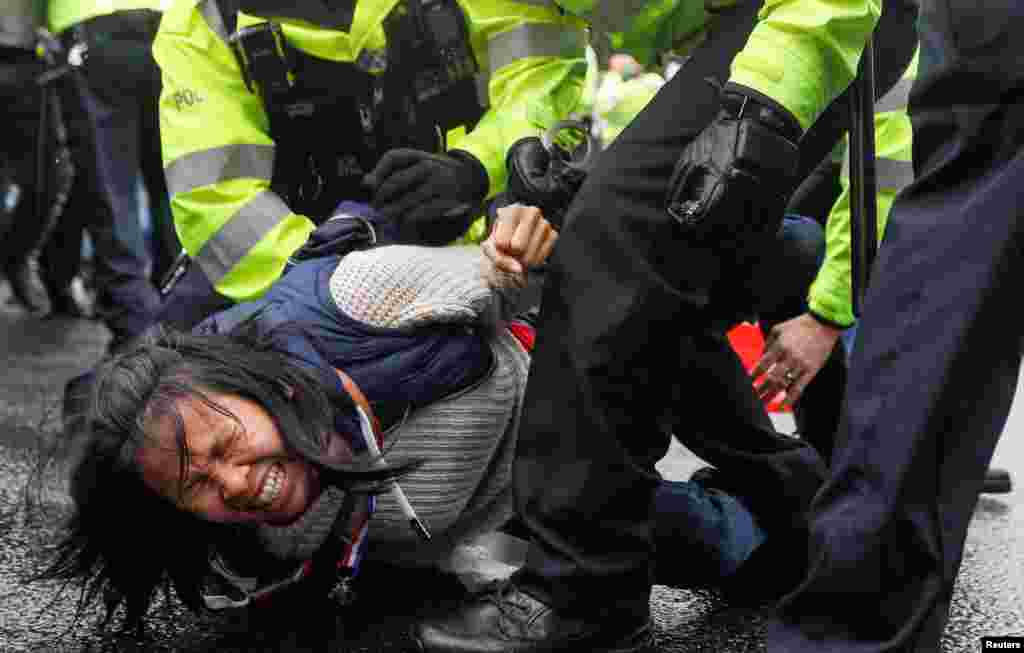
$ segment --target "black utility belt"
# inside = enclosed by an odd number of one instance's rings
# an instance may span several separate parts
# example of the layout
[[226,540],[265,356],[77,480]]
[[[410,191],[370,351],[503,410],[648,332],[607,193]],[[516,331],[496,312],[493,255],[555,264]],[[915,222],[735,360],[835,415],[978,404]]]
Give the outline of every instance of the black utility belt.
[[60,34],[60,40],[67,49],[77,44],[95,45],[108,40],[134,40],[144,42],[150,42],[155,38],[162,16],[161,12],[149,9],[118,10],[113,13],[93,17],[73,25]]

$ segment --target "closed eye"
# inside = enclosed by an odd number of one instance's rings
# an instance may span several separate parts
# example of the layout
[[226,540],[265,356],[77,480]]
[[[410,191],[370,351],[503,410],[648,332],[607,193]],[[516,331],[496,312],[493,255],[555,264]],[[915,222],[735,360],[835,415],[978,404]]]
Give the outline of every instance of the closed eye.
[[[241,440],[245,432],[237,423],[227,434],[219,438],[209,452],[210,460],[222,461],[228,453],[232,452]],[[199,471],[188,475],[181,483],[179,489],[179,497],[183,500],[212,482],[212,477],[204,471]]]

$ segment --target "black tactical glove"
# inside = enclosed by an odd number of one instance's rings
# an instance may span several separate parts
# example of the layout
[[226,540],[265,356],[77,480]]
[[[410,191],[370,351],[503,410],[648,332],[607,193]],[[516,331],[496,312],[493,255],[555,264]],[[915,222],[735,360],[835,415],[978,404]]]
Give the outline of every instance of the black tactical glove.
[[777,232],[795,179],[799,156],[798,145],[802,130],[796,118],[778,103],[751,89],[730,83],[722,89],[720,114],[684,150],[677,163],[669,184],[667,210],[677,220],[688,237],[737,255],[760,239],[773,236]]
[[364,177],[363,183],[374,191],[373,206],[384,219],[398,224],[399,239],[403,242],[412,242],[433,245],[447,244],[464,233],[474,218],[481,214],[481,205],[489,186],[488,174],[482,164],[469,153],[455,150],[446,155],[434,154],[419,150],[399,148],[387,151],[372,171]]
[[578,167],[570,165],[571,157],[569,153],[557,145],[552,145],[550,152],[538,137],[529,137],[518,140],[510,149],[506,159],[509,175],[506,194],[511,201],[540,208],[555,229],[561,230],[565,213],[586,177],[585,171]]

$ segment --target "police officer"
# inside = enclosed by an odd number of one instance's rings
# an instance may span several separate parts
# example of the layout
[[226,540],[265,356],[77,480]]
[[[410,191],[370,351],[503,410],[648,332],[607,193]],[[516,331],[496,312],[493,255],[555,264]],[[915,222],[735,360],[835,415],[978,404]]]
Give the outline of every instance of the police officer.
[[[764,355],[752,371],[755,379],[775,364],[792,373],[793,381],[785,388],[769,380],[758,388],[763,400],[785,391],[786,403],[793,404],[798,431],[810,440],[826,460],[830,462],[846,383],[846,366],[838,351],[853,346],[856,324],[852,308],[849,155],[847,150],[837,175],[840,192],[827,220],[826,250],[824,260],[806,295],[806,311],[793,311],[788,303],[769,315],[761,313],[761,327],[770,329]],[[875,134],[878,234],[881,240],[895,197],[914,180],[912,162],[912,129],[908,111],[910,89],[917,76],[917,54],[902,79],[875,104]],[[989,469],[981,491],[991,493],[1007,493],[1011,485],[1009,474],[1005,469]],[[838,343],[842,333],[844,344]]]
[[160,19],[160,7],[166,0],[49,0],[48,15],[49,30],[59,36],[73,73],[62,79],[60,89],[71,128],[76,175],[67,213],[44,252],[44,266],[51,295],[61,296],[78,270],[83,227],[88,230],[95,246],[94,262],[98,312],[113,335],[110,345],[113,349],[139,335],[152,323],[161,301],[151,277],[153,261],[145,243],[135,187],[141,171],[158,222],[166,192],[160,167],[156,115],[159,80],[149,49]]
[[34,80],[43,71],[42,63],[35,54],[36,30],[44,25],[41,5],[31,0],[15,0],[0,16],[0,103],[3,107],[2,139],[4,150],[0,155],[0,234],[3,238],[3,245],[0,249],[0,272],[7,277],[15,299],[32,313],[42,314],[49,310],[47,293],[39,274],[38,255],[44,236],[44,221],[38,218],[42,203],[36,193],[36,153],[42,92]]
[[[342,201],[371,202],[382,220],[397,224],[399,240],[443,245],[464,235],[482,237],[481,203],[505,185],[505,153],[515,139],[536,133],[576,103],[580,93],[584,24],[537,0],[364,0],[332,3],[300,2],[179,0],[166,15],[154,47],[164,78],[161,112],[165,165],[177,230],[193,263],[187,279],[198,269],[223,300],[238,301],[260,296],[281,273],[291,255]],[[187,327],[197,315],[170,315],[167,320]]]
[[[700,43],[689,52],[689,59],[639,115],[601,155],[567,213],[545,289],[514,474],[520,517],[534,538],[525,566],[512,583],[446,617],[418,624],[415,635],[424,651],[640,651],[652,648],[649,605],[651,528],[647,507],[657,478],[653,464],[666,452],[671,432],[703,449],[729,450],[745,476],[743,497],[766,509],[769,542],[780,526],[796,526],[821,477],[812,473],[822,465],[812,449],[796,440],[786,445],[773,435],[744,375],[719,330],[746,307],[742,286],[763,242],[773,239],[799,170],[803,134],[853,78],[861,51],[879,16],[877,2],[782,2],[680,3],[678,8],[703,15]],[[626,10],[626,25],[644,26],[644,10],[656,3],[601,3],[599,21]],[[594,9],[592,2],[565,0],[567,10]],[[838,135],[813,162],[833,147]]]
[[[831,477],[811,507],[811,571],[798,589],[782,603],[779,621],[769,626],[770,652],[928,652],[940,650],[969,524],[989,461],[1006,421],[1019,376],[1021,328],[1012,308],[1019,300],[1019,280],[1023,272],[1019,183],[1024,175],[1024,107],[1018,99],[1024,89],[1024,72],[1019,65],[1024,49],[1016,36],[1024,27],[1024,5],[994,0],[967,3],[942,0],[921,1],[919,74],[910,94],[915,181],[896,198],[863,307]],[[839,597],[854,597],[858,608],[852,611]]]
[[[763,400],[785,392],[787,404],[794,404],[798,429],[810,439],[826,460],[830,461],[845,382],[845,365],[841,359],[830,360],[842,332],[854,326],[851,283],[852,273],[850,230],[851,206],[849,176],[849,155],[847,151],[838,174],[840,193],[827,218],[824,262],[810,285],[800,288],[800,301],[778,306],[769,313],[760,315],[763,328],[770,329],[764,354],[751,373],[756,379],[775,366],[782,367],[784,385],[780,385],[775,375],[768,375],[758,391]],[[897,194],[913,181],[911,124],[907,112],[909,91],[916,74],[916,58],[899,82],[875,104],[875,135],[878,235],[883,235],[891,206]],[[826,364],[839,370],[825,370]],[[817,376],[824,371],[825,379]]]

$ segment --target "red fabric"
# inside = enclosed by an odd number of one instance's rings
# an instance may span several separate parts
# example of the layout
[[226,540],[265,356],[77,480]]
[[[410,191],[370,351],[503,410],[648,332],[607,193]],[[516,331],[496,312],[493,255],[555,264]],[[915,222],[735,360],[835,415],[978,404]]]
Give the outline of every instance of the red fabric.
[[535,341],[535,328],[525,322],[513,321],[508,324],[508,329],[528,353],[532,353]]
[[[740,358],[745,368],[749,372],[754,368],[763,353],[765,344],[760,327],[754,324],[744,322],[730,330],[727,335],[731,345]],[[791,408],[784,406],[778,399],[774,399],[765,403],[769,412],[790,412]]]

